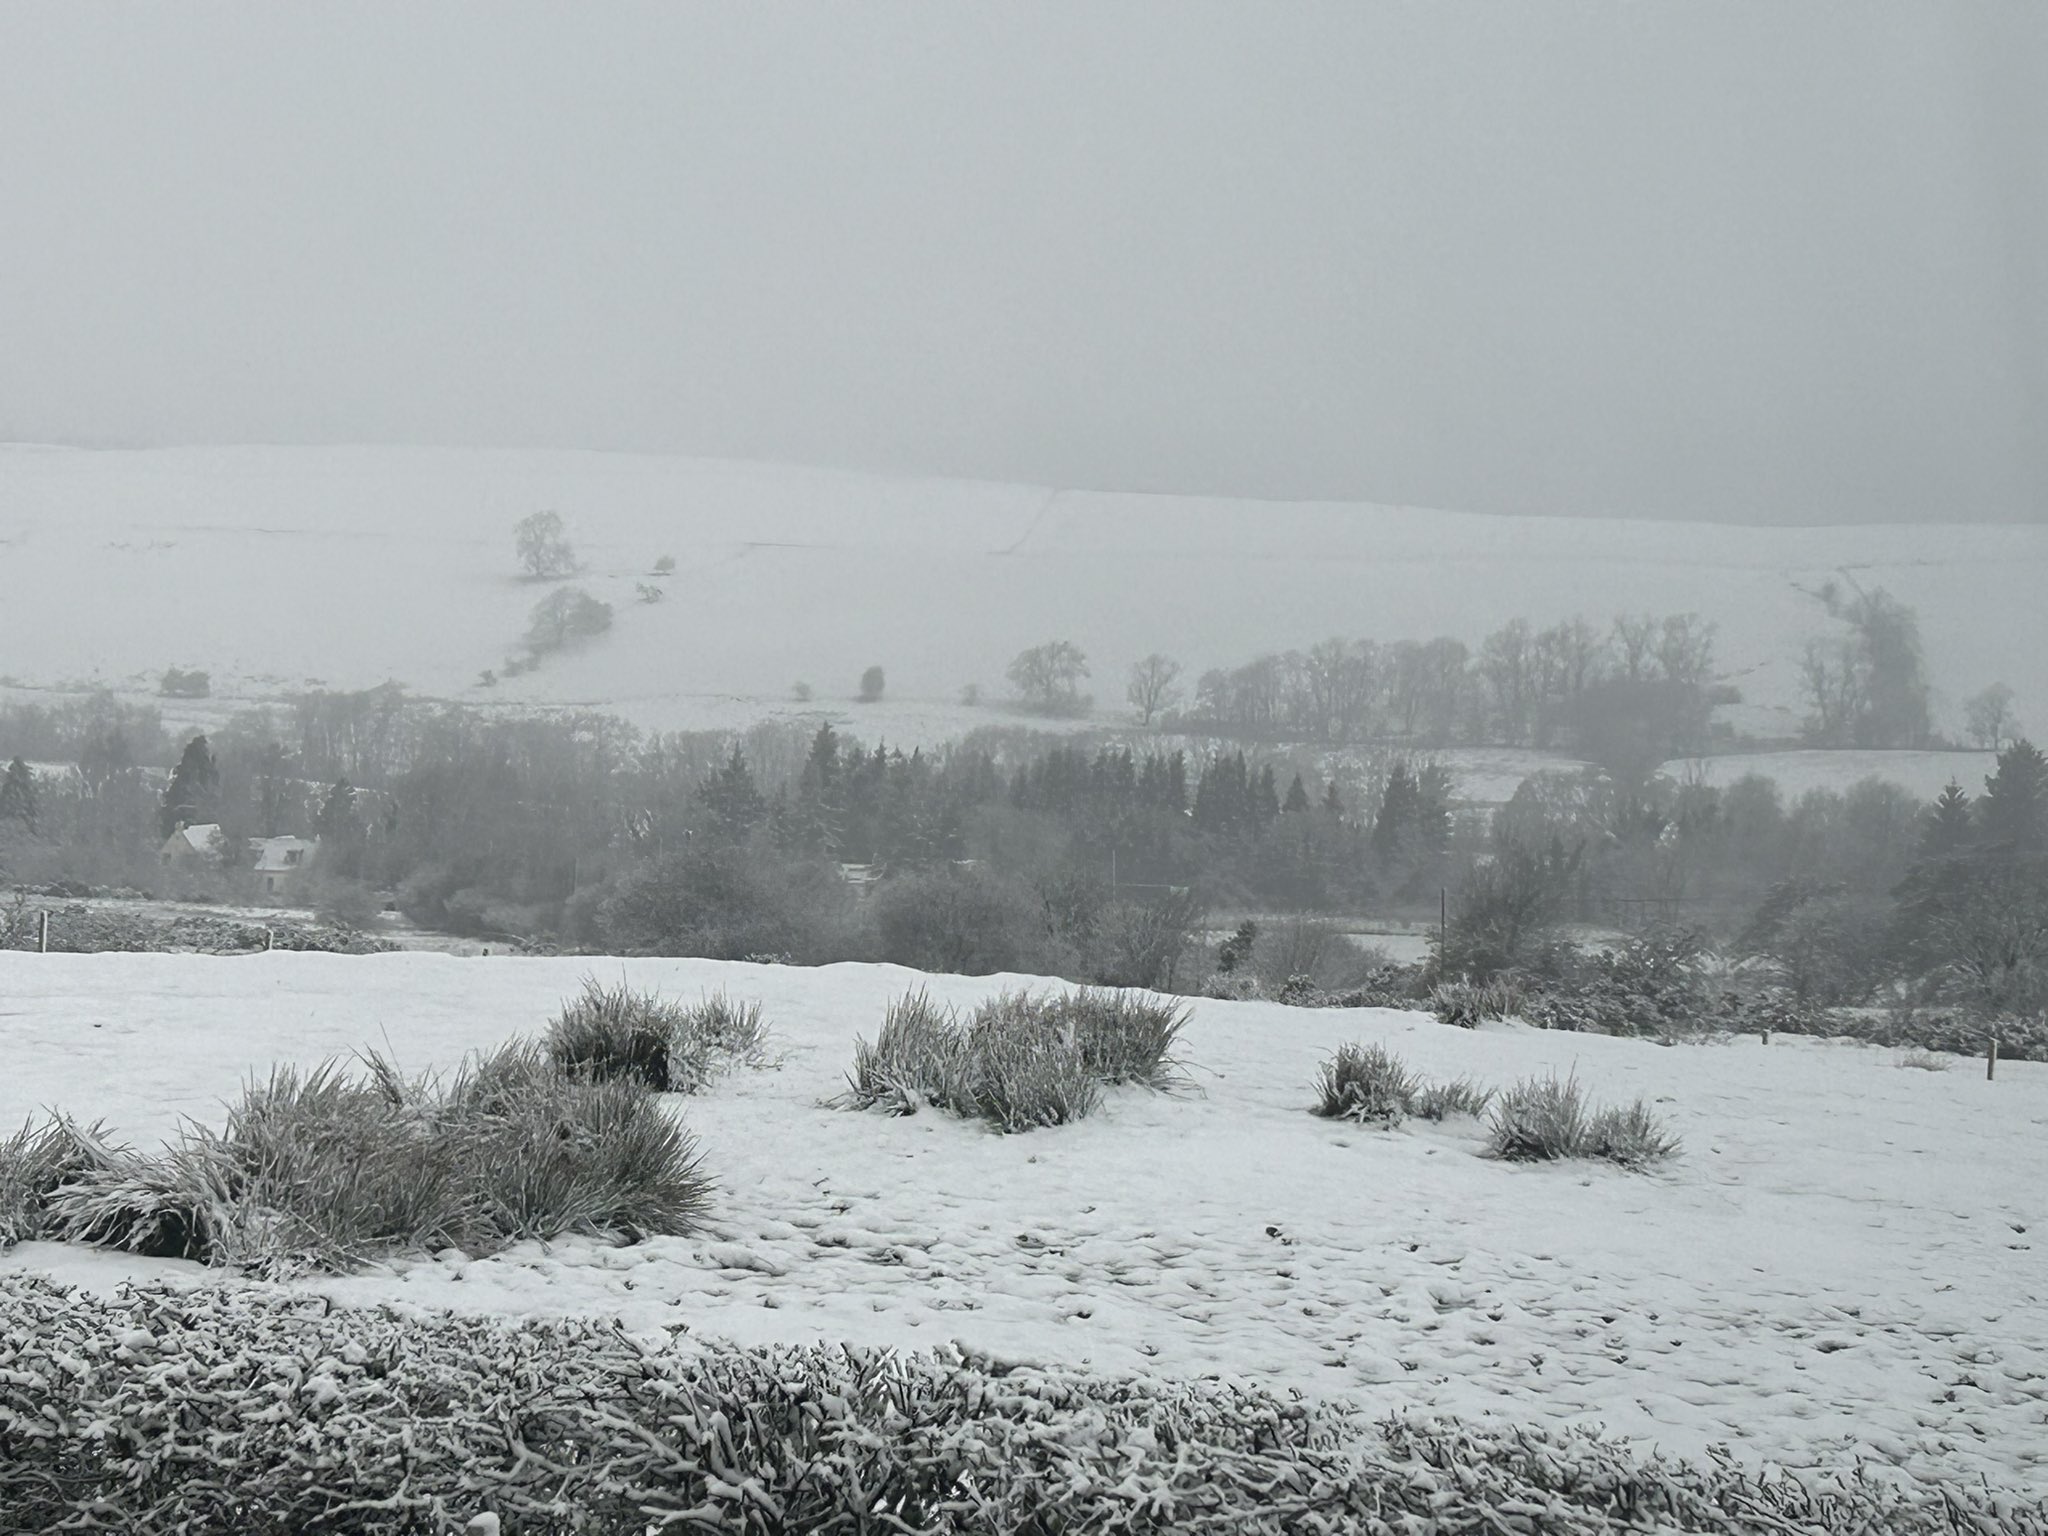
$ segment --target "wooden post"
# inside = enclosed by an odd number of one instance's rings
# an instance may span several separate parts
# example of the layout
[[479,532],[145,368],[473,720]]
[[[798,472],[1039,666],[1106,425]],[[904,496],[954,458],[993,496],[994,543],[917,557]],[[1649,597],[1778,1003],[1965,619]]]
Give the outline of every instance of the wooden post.
[[1447,887],[1440,887],[1439,967],[1441,973],[1447,948]]
[[271,927],[266,926],[265,931],[265,952],[269,952],[273,949],[274,931]]
[[50,913],[45,909],[39,913],[39,953],[48,953]]
[[1992,1035],[1989,1040],[1987,1052],[1987,1081],[1995,1080],[1995,1074],[1998,1057],[1998,1040],[1996,1035]]

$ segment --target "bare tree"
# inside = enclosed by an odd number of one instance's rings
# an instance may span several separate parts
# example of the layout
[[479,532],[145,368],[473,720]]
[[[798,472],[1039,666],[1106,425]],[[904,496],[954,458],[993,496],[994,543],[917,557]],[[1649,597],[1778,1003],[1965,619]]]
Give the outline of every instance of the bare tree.
[[1022,700],[1030,707],[1048,714],[1078,714],[1083,707],[1078,690],[1079,681],[1089,675],[1085,654],[1070,641],[1050,641],[1020,653],[1010,664],[1006,675]]
[[521,565],[533,579],[558,579],[572,574],[579,568],[574,551],[567,538],[563,519],[555,511],[538,511],[521,520],[514,528],[516,548]]
[[2020,725],[2013,712],[2013,691],[2002,682],[1994,682],[1965,703],[1965,725],[1970,739],[1982,749],[2001,752],[2006,744],[2020,733]]
[[1183,697],[1178,682],[1182,670],[1179,662],[1154,652],[1132,666],[1127,687],[1127,700],[1139,714],[1141,723],[1149,727],[1159,715],[1177,706]]

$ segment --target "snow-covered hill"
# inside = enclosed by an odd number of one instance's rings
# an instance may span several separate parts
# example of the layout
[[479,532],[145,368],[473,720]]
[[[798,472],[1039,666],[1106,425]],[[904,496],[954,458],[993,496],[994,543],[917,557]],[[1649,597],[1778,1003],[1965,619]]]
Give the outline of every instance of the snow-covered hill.
[[[604,961],[604,976],[688,998],[715,987],[765,1003],[774,1065],[733,1075],[680,1106],[720,1184],[713,1231],[619,1248],[578,1239],[525,1245],[476,1263],[452,1254],[307,1286],[341,1298],[504,1314],[589,1314],[747,1341],[847,1340],[916,1348],[957,1339],[1001,1357],[1180,1375],[1220,1374],[1397,1409],[1591,1425],[1692,1457],[1716,1443],[1796,1467],[1868,1459],[1930,1477],[2048,1493],[2048,1191],[2039,1174],[2048,1117],[2048,1066],[1902,1070],[1890,1052],[1799,1039],[1680,1047],[1503,1026],[1464,1032],[1415,1014],[1199,1001],[1181,1051],[1199,1091],[1174,1098],[1118,1089],[1083,1123],[1009,1138],[927,1111],[902,1120],[824,1107],[890,998],[918,985],[963,1004],[1023,978],[927,978],[892,967],[757,968],[697,961]],[[249,1073],[377,1047],[410,1071],[455,1067],[465,1052],[540,1029],[590,961],[381,956],[0,955],[0,1126],[54,1105],[148,1141],[190,1115],[212,1124]],[[1648,1098],[1684,1140],[1681,1159],[1652,1175],[1593,1165],[1518,1166],[1483,1159],[1475,1121],[1378,1132],[1306,1114],[1317,1063],[1345,1039],[1382,1041],[1424,1074],[1503,1085],[1529,1073],[1570,1072],[1599,1100]],[[0,1262],[101,1287],[135,1275],[202,1278],[195,1266],[29,1243]]]
[[[813,683],[820,705],[844,711],[865,666],[886,668],[889,701],[862,712],[865,736],[907,741],[954,734],[990,717],[955,703],[966,683],[998,695],[1006,662],[1025,645],[1065,636],[1089,652],[1097,698],[1120,712],[1124,669],[1154,649],[1179,657],[1191,673],[1339,634],[1393,639],[1451,632],[1473,642],[1508,618],[1697,610],[1722,624],[1722,656],[1753,704],[1784,708],[1796,702],[1795,660],[1806,638],[1827,628],[1818,604],[1801,593],[1844,569],[1919,609],[1932,674],[1947,707],[1999,677],[2016,689],[2022,718],[2048,720],[2048,622],[2041,618],[2048,530],[2007,525],[1790,529],[1483,516],[1368,505],[1291,504],[1077,492],[687,459],[564,452],[282,448],[103,451],[0,447],[0,675],[31,686],[94,682],[145,690],[168,665],[211,670],[220,706],[317,682],[348,688],[395,678],[422,692],[483,702],[584,702],[663,727],[740,725],[790,706],[792,683]],[[613,633],[533,674],[483,690],[476,679],[512,651],[543,588],[517,578],[511,525],[543,507],[561,511],[589,568],[580,582],[618,607]],[[678,563],[660,604],[638,604],[635,590],[665,553]]]

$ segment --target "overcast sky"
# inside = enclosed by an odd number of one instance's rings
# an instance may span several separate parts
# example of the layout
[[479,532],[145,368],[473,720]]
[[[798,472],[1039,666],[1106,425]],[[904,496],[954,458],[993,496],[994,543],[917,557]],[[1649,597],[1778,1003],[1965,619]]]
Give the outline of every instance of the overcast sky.
[[1704,0],[1458,4],[1044,0],[1010,3],[380,4],[145,6],[6,0],[0,22],[0,438],[124,442],[406,442],[673,450],[1104,487],[1370,499],[1470,509],[1801,522],[2048,519],[2048,5]]

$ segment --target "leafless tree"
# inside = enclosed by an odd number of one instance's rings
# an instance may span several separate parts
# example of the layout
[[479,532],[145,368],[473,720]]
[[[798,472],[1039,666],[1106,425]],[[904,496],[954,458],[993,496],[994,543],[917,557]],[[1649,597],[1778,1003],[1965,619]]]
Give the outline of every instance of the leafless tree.
[[2013,691],[2002,682],[1994,682],[1965,703],[1965,723],[1970,739],[1982,749],[2000,752],[2021,730],[2013,711]]
[[535,512],[514,525],[515,542],[520,564],[533,579],[558,579],[573,574],[577,568],[576,555],[567,538],[564,523],[559,514],[551,510]]
[[1182,668],[1176,660],[1154,652],[1133,665],[1130,672],[1126,693],[1127,700],[1139,714],[1141,724],[1150,727],[1159,715],[1177,706],[1183,697],[1178,682]]
[[1022,652],[1010,664],[1006,675],[1022,700],[1030,707],[1048,714],[1077,714],[1082,706],[1077,684],[1089,674],[1085,653],[1070,641],[1059,640],[1045,643]]

